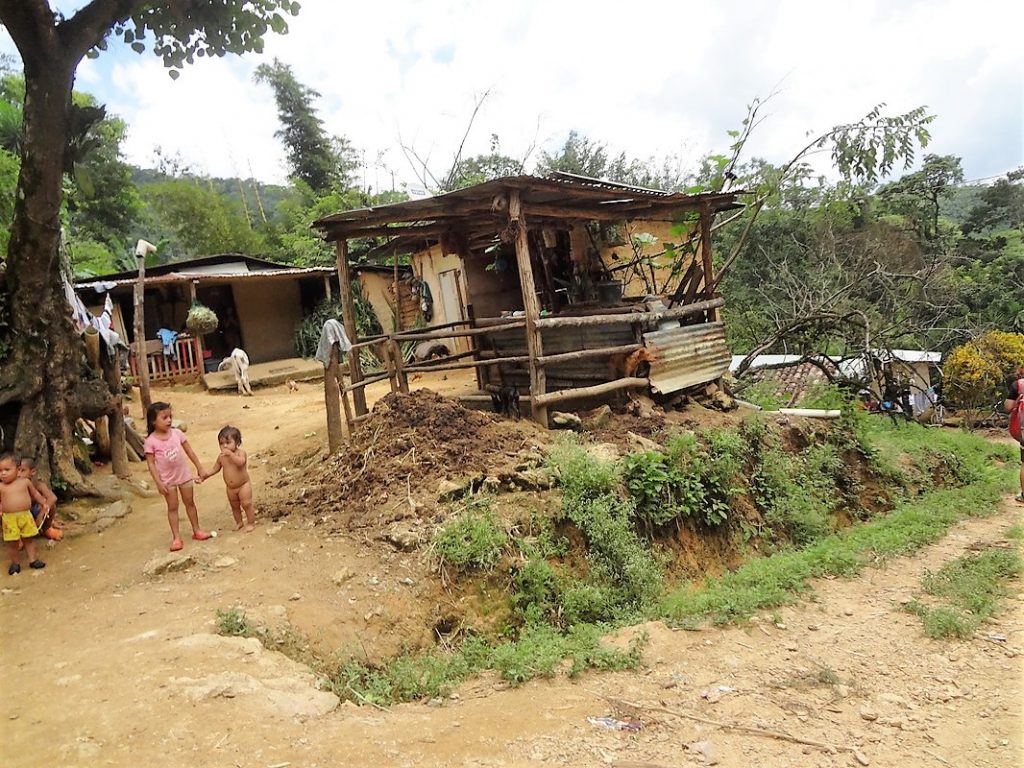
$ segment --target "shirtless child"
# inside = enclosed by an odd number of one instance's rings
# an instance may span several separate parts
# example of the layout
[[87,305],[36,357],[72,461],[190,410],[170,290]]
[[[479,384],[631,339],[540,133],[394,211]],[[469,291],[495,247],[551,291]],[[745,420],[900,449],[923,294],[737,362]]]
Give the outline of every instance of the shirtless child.
[[[212,468],[201,476],[202,481],[222,470],[225,483],[227,495],[236,524],[235,530],[253,531],[255,527],[255,515],[252,496],[252,485],[247,469],[247,455],[241,447],[242,439],[239,429],[226,425],[218,434],[220,453]],[[245,525],[242,520],[242,510],[245,510]]]
[[[3,539],[7,544],[11,560],[8,575],[15,575],[21,571],[19,549],[19,543],[22,543],[31,568],[40,569],[45,567],[45,563],[36,557],[34,539],[38,534],[38,525],[49,511],[49,503],[27,478],[18,476],[20,461],[12,452],[0,453],[0,509],[2,509],[2,523]],[[34,519],[30,510],[34,502],[38,504],[40,510],[38,519]]]

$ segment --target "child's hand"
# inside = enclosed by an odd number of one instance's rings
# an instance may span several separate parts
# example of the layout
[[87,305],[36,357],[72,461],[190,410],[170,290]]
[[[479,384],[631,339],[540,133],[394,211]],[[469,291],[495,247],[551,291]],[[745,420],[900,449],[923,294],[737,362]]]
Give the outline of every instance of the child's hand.
[[168,490],[166,486],[162,483],[157,482],[156,487],[157,491],[163,496],[168,496]]
[[194,482],[197,484],[202,484],[203,482],[206,478],[204,474],[200,473],[194,477]]

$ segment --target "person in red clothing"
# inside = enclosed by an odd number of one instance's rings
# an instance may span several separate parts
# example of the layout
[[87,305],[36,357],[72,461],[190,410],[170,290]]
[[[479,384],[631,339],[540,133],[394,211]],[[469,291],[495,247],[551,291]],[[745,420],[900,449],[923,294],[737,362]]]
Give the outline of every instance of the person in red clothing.
[[[1005,411],[1012,414],[1015,409],[1019,409],[1024,401],[1024,363],[1017,366],[1014,376],[1009,380],[1006,398],[1003,404]],[[1014,498],[1019,503],[1024,503],[1024,435],[1018,434],[1017,438],[1020,442],[1021,454],[1021,464],[1020,477],[1021,493]]]

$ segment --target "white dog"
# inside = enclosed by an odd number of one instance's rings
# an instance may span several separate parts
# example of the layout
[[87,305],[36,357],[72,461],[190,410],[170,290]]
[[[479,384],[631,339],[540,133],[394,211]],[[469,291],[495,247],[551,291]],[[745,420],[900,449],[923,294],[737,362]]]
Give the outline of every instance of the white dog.
[[241,348],[235,348],[229,357],[223,359],[218,368],[219,371],[231,370],[235,378],[239,395],[253,395],[248,376],[248,371],[250,364],[247,354]]

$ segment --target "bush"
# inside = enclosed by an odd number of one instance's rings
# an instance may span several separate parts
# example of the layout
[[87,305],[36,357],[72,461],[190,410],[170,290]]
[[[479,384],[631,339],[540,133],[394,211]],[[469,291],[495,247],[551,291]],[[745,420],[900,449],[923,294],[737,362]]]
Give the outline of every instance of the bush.
[[944,368],[945,394],[951,403],[963,407],[976,409],[990,406],[1004,399],[1006,378],[1024,361],[1024,334],[990,331],[949,352]]

